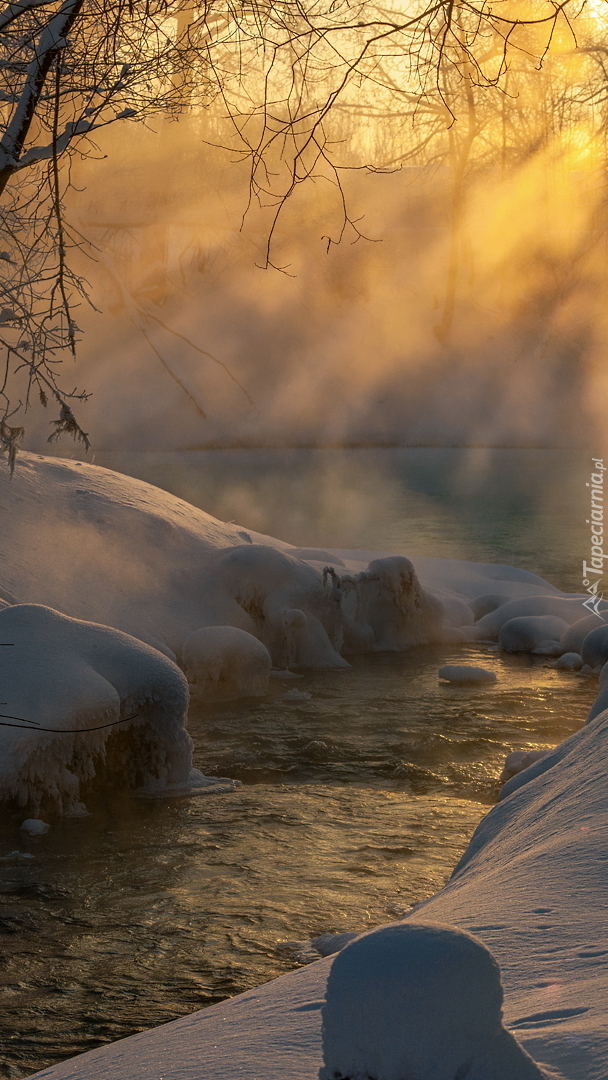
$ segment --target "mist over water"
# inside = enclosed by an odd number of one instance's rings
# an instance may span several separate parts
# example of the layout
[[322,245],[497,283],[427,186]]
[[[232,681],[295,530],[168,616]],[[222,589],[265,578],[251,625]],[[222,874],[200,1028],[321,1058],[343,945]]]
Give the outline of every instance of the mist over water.
[[[448,337],[441,330],[451,238],[452,175],[449,163],[406,166],[378,175],[355,170],[341,174],[347,203],[362,237],[348,227],[340,244],[340,193],[321,178],[298,190],[285,208],[273,239],[272,260],[281,270],[263,269],[274,207],[249,207],[248,163],[210,144],[226,142],[228,134],[219,117],[210,113],[103,135],[100,158],[73,165],[74,190],[68,193],[69,220],[94,244],[89,256],[74,254],[99,311],[80,305],[75,316],[83,331],[77,363],[65,368],[70,384],[93,393],[89,402],[78,405],[79,418],[98,449],[176,449],[251,446],[418,445],[587,446],[602,429],[606,414],[605,327],[606,248],[602,214],[604,173],[594,150],[552,143],[506,171],[477,164],[468,180],[454,312]],[[29,413],[27,449],[44,448],[52,416],[38,409]]]
[[580,591],[582,562],[588,552],[588,490],[585,486],[590,468],[590,453],[580,450],[551,450],[423,448],[315,450],[311,449],[221,450],[182,452],[156,451],[142,452],[96,451],[87,460],[155,484],[215,516],[302,547],[353,548],[489,562],[503,562],[539,573],[564,591]]

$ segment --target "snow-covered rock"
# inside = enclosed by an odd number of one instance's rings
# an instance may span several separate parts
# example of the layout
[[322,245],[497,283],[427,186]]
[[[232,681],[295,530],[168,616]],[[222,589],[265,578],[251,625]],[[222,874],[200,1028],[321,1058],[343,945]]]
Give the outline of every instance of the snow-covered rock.
[[559,655],[561,648],[559,640],[566,629],[568,625],[565,620],[557,616],[547,615],[530,615],[512,618],[503,624],[500,630],[498,641],[501,649],[508,652],[535,652],[547,655]]
[[439,678],[455,684],[492,683],[497,681],[497,677],[495,673],[484,668],[468,665],[460,665],[448,664],[442,666],[437,673]]
[[583,663],[593,670],[599,672],[608,659],[608,625],[604,624],[598,626],[585,636],[580,650]]
[[574,652],[580,654],[583,642],[587,635],[597,628],[601,624],[596,615],[592,614],[580,619],[568,627],[561,640],[562,649],[566,652]]
[[271,659],[267,649],[257,638],[243,630],[230,626],[200,628],[187,638],[182,649],[181,659],[192,695],[199,700],[226,700],[250,696],[260,696],[267,691],[271,669]]
[[557,1075],[536,1065],[510,1032],[505,1029],[502,1020],[503,991],[498,965],[488,948],[481,941],[465,931],[437,923],[412,921],[389,925],[368,932],[347,945],[334,959],[327,982],[326,1000],[322,1010],[323,1067],[319,1072],[319,1080],[334,1080],[338,1076],[354,1080],[455,1080],[546,1080]]
[[559,670],[572,671],[579,671],[583,665],[582,657],[577,652],[570,652],[563,653],[551,666]]
[[37,814],[42,805],[66,814],[82,812],[82,788],[104,767],[111,782],[154,795],[213,785],[191,766],[191,741],[184,727],[189,693],[183,674],[171,661],[142,642],[115,629],[70,618],[42,605],[17,605],[0,610],[0,639],[13,645],[0,650],[0,680],[6,705],[2,706],[14,727],[0,726],[0,797],[30,808]]
[[334,587],[333,579],[304,562],[269,545],[251,544],[224,549],[209,559],[209,568],[202,585],[201,601],[207,615],[201,620],[201,625],[214,625],[222,622],[237,626],[258,637],[268,649],[275,667],[286,670],[291,667],[332,668],[349,666],[339,653],[342,643],[341,591]]
[[510,600],[478,620],[469,630],[472,640],[497,640],[502,627],[510,620],[526,616],[553,616],[563,620],[567,625],[562,627],[561,636],[568,626],[580,620],[582,608],[582,599],[578,597],[570,597],[562,595],[546,595],[524,596]]
[[343,595],[342,606],[344,617],[344,648],[347,653],[375,651],[400,651],[435,640],[440,633],[443,621],[443,607],[422,589],[412,562],[401,556],[389,556],[371,561],[367,569],[356,575],[336,577],[335,584]]
[[21,830],[27,833],[31,836],[40,836],[46,834],[51,826],[40,819],[27,818],[20,826]]
[[547,751],[514,751],[507,755],[500,778],[500,782],[504,784],[514,776],[529,768],[533,764],[546,756]]

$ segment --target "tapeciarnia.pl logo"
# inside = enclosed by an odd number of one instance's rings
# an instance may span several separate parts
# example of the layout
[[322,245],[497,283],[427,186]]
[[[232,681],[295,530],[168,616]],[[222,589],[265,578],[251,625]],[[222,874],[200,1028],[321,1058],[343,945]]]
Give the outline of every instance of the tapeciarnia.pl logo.
[[591,553],[590,564],[583,560],[583,585],[589,595],[587,599],[583,601],[583,606],[604,622],[603,616],[598,609],[603,600],[603,594],[600,589],[604,567],[604,560],[608,558],[608,554],[603,553],[604,534],[604,475],[606,468],[602,458],[592,459],[593,469],[590,478],[586,485],[590,490],[591,507],[590,512],[590,519],[586,519],[586,523],[591,526]]

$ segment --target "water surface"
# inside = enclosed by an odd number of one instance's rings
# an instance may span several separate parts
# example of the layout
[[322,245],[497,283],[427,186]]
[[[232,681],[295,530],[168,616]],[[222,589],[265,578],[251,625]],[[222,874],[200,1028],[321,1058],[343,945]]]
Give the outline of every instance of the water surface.
[[[195,763],[206,772],[240,778],[244,787],[225,795],[146,802],[99,790],[89,802],[91,817],[53,821],[49,834],[32,840],[19,831],[20,817],[4,817],[0,823],[0,858],[16,849],[35,858],[0,862],[0,1076],[20,1078],[46,1065],[234,995],[311,959],[305,942],[326,931],[361,930],[398,917],[443,885],[479,820],[495,799],[504,756],[512,749],[550,747],[578,728],[595,694],[597,682],[548,669],[540,658],[504,657],[483,645],[459,649],[425,647],[404,655],[359,657],[350,671],[309,673],[288,683],[275,680],[262,700],[193,707],[189,726],[196,744]],[[586,457],[561,451],[416,451],[229,451],[171,455],[98,455],[96,460],[153,481],[219,516],[302,545],[344,546],[511,562],[543,573],[563,588],[577,588],[585,541]],[[460,688],[438,683],[437,670],[445,662],[481,663],[499,674],[495,686]],[[311,696],[292,701],[284,695],[294,687]]]

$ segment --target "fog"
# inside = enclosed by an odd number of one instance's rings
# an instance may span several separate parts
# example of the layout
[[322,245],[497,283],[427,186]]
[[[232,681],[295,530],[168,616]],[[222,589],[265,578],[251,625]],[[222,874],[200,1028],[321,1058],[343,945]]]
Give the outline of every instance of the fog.
[[[82,333],[77,362],[65,361],[65,380],[93,395],[77,412],[95,448],[116,450],[267,446],[397,445],[590,446],[604,425],[608,396],[603,359],[606,336],[606,242],[603,215],[603,157],[591,137],[548,139],[508,169],[477,164],[466,183],[466,203],[458,225],[457,284],[448,334],[444,333],[450,255],[453,182],[449,163],[393,167],[384,173],[350,170],[341,174],[349,215],[358,225],[347,227],[340,243],[340,191],[323,177],[301,186],[286,204],[273,237],[272,268],[263,268],[274,208],[249,204],[249,162],[213,144],[227,139],[218,114],[200,114],[109,131],[92,157],[73,165],[68,218],[93,246],[75,256],[97,311],[82,305],[75,314]],[[51,411],[33,410],[29,415],[26,448],[43,449],[50,431]],[[71,452],[71,443],[63,439],[60,452]]]

